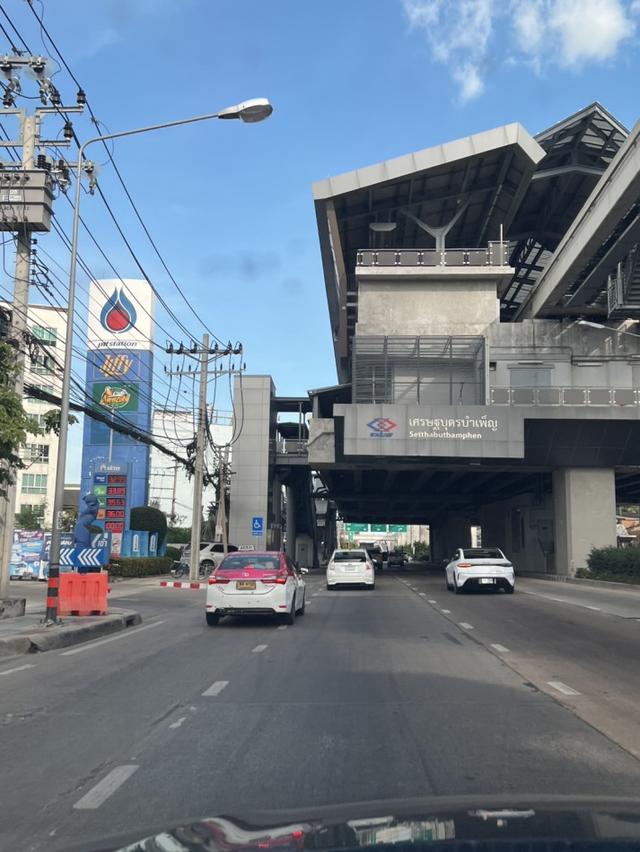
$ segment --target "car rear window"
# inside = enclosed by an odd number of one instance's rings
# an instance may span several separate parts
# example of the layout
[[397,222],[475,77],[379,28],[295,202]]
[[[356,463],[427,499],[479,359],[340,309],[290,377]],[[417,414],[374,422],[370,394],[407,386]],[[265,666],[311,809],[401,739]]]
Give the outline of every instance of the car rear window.
[[280,560],[278,554],[270,555],[235,554],[231,556],[227,556],[221,563],[218,570],[230,570],[251,567],[258,570],[278,570],[280,567]]
[[333,561],[340,562],[350,561],[361,562],[366,562],[366,557],[364,551],[354,550],[350,551],[336,551],[333,556]]
[[504,555],[498,548],[472,548],[463,550],[463,555],[465,558],[486,559],[505,559]]

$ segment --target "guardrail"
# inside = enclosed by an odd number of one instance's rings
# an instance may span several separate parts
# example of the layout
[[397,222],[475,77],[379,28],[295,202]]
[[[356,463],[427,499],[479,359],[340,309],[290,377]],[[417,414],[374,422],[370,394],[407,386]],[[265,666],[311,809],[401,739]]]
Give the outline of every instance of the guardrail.
[[640,391],[630,388],[552,387],[526,388],[501,387],[491,387],[490,392],[490,404],[494,405],[553,406],[599,406],[603,407],[616,406],[636,406],[640,404]]
[[404,267],[471,266],[508,266],[508,242],[490,242],[486,248],[458,248],[441,250],[431,249],[380,249],[376,250],[364,249],[357,252],[356,266],[361,267],[387,267],[400,266]]

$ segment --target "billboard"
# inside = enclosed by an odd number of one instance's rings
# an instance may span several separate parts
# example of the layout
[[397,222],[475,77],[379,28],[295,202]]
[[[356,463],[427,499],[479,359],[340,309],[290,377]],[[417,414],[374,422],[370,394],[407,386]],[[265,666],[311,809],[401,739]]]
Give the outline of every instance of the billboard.
[[81,494],[94,494],[102,501],[97,523],[113,535],[113,551],[117,556],[122,538],[128,527],[130,508],[147,504],[148,496],[150,447],[123,432],[111,429],[108,421],[112,420],[120,426],[130,426],[147,433],[151,432],[153,356],[152,352],[154,295],[147,281],[118,280],[92,281],[90,290],[88,344],[85,393],[93,408],[105,416],[106,422],[86,417],[84,423],[81,486]]

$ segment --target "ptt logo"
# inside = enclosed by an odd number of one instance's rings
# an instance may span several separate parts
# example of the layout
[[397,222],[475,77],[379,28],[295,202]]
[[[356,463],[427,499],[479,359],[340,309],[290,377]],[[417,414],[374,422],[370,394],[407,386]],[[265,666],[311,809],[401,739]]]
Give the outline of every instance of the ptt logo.
[[395,429],[397,428],[397,424],[389,418],[375,418],[367,424],[367,425],[370,430],[370,437],[383,438],[392,437]]
[[123,288],[116,287],[112,295],[105,304],[100,315],[100,321],[104,329],[113,334],[119,334],[127,332],[135,326],[137,320],[137,316],[135,308],[133,304],[127,296]]

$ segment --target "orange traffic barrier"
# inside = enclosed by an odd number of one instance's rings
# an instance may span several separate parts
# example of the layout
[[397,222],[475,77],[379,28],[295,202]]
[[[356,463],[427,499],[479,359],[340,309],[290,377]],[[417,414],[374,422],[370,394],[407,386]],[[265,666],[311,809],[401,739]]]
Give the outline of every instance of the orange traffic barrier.
[[69,615],[82,616],[107,614],[108,610],[107,596],[108,592],[108,573],[106,572],[79,574],[72,572],[60,574],[60,578],[58,598],[58,612],[60,616]]

